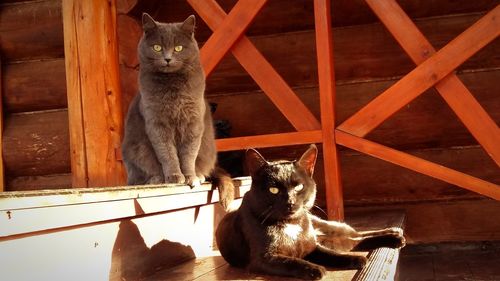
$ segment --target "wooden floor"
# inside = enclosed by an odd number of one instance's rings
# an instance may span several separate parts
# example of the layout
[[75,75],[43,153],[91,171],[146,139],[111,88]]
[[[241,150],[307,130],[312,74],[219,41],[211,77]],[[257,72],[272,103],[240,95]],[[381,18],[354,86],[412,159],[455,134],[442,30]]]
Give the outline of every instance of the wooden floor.
[[398,281],[458,281],[462,280],[473,281],[500,281],[500,241],[496,242],[454,243],[408,246],[403,249],[400,254],[398,269],[398,273],[395,280]]

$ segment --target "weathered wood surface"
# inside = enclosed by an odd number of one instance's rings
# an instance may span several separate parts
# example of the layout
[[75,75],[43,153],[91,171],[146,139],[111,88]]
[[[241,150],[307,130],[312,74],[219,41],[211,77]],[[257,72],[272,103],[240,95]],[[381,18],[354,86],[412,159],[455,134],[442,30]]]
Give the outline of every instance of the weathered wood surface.
[[10,5],[0,4],[0,48],[5,61],[27,60],[34,59],[59,58],[64,56],[63,35],[63,30],[61,14],[61,0],[46,0],[44,1],[38,1],[24,2]]
[[5,120],[3,144],[6,174],[10,177],[25,175],[32,175],[30,176],[66,173],[70,172],[69,142],[68,131],[68,116],[66,110],[11,115]]
[[3,98],[3,88],[1,78],[3,74],[2,71],[1,56],[0,59],[0,192],[3,192],[5,189],[5,178],[4,171],[3,150],[3,128],[4,119]]
[[[257,35],[270,34],[302,30],[311,30],[314,26],[313,2],[308,0],[294,0],[293,5],[287,0],[273,0],[268,3],[257,16],[254,22],[247,32],[248,35]],[[417,0],[402,0],[398,1],[412,18],[417,18],[476,12],[481,12],[489,10],[495,6],[495,1],[486,0],[474,1],[461,0],[457,1],[449,0],[434,1],[431,5],[423,5]],[[146,11],[163,22],[183,21],[187,14],[194,14],[194,10],[183,0],[157,1],[136,1],[126,0],[128,8],[124,10],[129,10],[131,15],[140,18],[141,12]],[[373,23],[378,21],[364,0],[336,0],[331,2],[333,7],[331,13],[334,27]],[[210,34],[210,29],[201,21],[197,30],[200,36],[200,40],[205,41]],[[234,5],[236,0],[218,0],[221,6],[227,13]],[[139,2],[134,8],[130,8],[132,2]]]
[[[335,64],[336,76],[341,82],[374,80],[403,75],[415,66],[381,24],[348,27],[334,30],[335,50]],[[34,110],[59,108],[64,105],[66,87],[62,59],[34,62],[25,62],[18,65],[6,64],[4,82],[6,107],[16,112]],[[294,87],[317,86],[316,59],[314,33],[309,31],[295,33],[280,34],[252,38],[253,42],[289,84]],[[118,16],[118,35],[123,34],[120,38],[120,58],[122,77],[121,81],[124,91],[123,100],[124,108],[128,108],[128,103],[137,92],[137,62],[135,45],[140,35],[136,21],[125,16]],[[208,80],[208,94],[233,93],[257,90],[258,86],[253,81],[232,57],[228,56],[216,69],[214,73]],[[478,18],[478,15],[465,15],[453,17],[419,20],[417,24],[435,47],[439,48],[461,32]],[[500,46],[500,40],[497,39],[469,60],[460,68],[459,72],[480,69],[497,68],[500,64],[500,55],[496,51]],[[277,45],[284,45],[288,48],[276,48]],[[38,42],[30,41],[30,44],[38,45]],[[19,77],[25,72],[26,77]]]
[[123,164],[117,157],[123,133],[123,120],[120,85],[116,13],[116,1],[98,1],[68,0],[63,2],[64,39],[66,61],[66,71],[68,98],[68,113],[70,125],[71,163],[74,187],[114,186],[123,184],[125,180],[125,173]]
[[60,189],[71,188],[71,173],[66,173],[64,174],[52,174],[40,176],[12,176],[6,178],[6,185],[9,191],[25,191],[32,190],[55,189]]

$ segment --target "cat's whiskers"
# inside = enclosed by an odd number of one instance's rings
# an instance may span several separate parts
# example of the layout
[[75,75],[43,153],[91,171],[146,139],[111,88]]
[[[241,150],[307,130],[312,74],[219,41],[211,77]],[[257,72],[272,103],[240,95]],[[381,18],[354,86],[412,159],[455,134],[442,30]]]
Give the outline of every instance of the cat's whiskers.
[[266,214],[267,212],[267,214],[261,222],[261,225],[265,223],[265,222],[270,216],[273,212],[275,210],[271,209],[273,208],[273,205],[269,206],[259,217],[259,218]]
[[321,208],[319,206],[315,205],[312,206],[316,208],[319,210],[327,217],[328,217],[327,213]]

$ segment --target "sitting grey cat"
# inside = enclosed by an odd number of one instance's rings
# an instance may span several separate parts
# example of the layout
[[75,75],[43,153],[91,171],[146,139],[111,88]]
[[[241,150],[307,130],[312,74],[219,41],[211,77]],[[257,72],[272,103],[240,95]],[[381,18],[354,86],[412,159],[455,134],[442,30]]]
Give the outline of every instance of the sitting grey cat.
[[122,152],[128,176],[128,185],[168,183],[178,183],[196,186],[210,176],[221,194],[221,203],[226,207],[232,201],[234,187],[231,179],[226,172],[219,168],[215,168],[217,154],[211,112],[208,104],[204,97],[205,79],[199,56],[199,48],[194,38],[195,18],[193,14],[181,23],[157,23],[152,17],[145,13],[142,18],[144,33],[138,45],[138,54],[140,63],[139,80],[139,93],[131,103],[126,120]]

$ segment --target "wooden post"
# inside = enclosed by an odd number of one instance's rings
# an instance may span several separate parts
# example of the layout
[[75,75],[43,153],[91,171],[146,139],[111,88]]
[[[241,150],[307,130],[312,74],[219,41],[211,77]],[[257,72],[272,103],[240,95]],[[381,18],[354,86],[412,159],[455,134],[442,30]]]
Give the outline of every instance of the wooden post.
[[121,140],[123,121],[121,106],[121,94],[120,90],[116,22],[116,0],[64,0],[63,5],[63,17],[68,106],[70,134],[72,177],[73,187],[111,186],[123,184],[125,172],[121,161],[117,160]]
[[0,60],[0,192],[6,191],[5,190],[5,185],[4,187],[5,182],[4,177],[3,156],[3,106],[2,99],[3,101],[2,88],[2,66],[1,57]]
[[344,220],[342,187],[341,182],[338,156],[337,152],[335,136],[335,83],[333,57],[333,37],[331,27],[331,1],[327,0],[315,0],[314,4],[316,43],[316,47],[318,63],[321,120],[323,136],[323,152],[325,175],[325,182],[327,213],[329,219],[340,220]]

